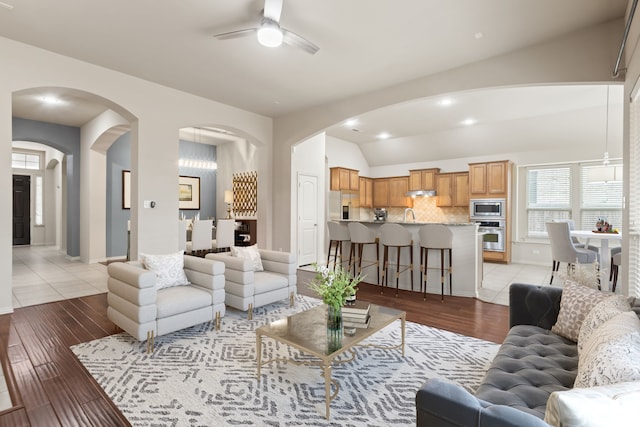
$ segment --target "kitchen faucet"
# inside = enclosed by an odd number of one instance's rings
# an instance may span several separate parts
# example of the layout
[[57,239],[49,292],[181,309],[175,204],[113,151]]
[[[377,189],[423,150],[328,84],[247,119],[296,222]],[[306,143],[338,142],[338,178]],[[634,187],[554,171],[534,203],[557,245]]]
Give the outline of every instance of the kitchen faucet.
[[411,213],[413,218],[413,222],[415,223],[416,219],[415,213],[413,209],[411,208],[406,208],[404,212],[404,218],[403,222],[407,222],[407,213],[409,212]]

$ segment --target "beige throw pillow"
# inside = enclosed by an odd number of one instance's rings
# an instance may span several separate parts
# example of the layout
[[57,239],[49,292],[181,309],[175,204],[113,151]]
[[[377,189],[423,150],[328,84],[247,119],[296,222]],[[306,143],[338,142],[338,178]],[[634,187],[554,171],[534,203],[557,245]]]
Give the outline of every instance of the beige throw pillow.
[[180,251],[174,254],[158,255],[144,254],[140,254],[141,259],[145,267],[156,274],[156,287],[157,289],[190,284],[184,271],[184,251]]
[[613,384],[628,381],[640,381],[640,321],[635,313],[630,310],[619,314],[606,322],[598,328],[595,331],[584,345],[582,352],[579,356],[578,373],[573,387],[589,387]]
[[596,330],[596,329],[609,320],[621,313],[630,310],[630,306],[625,296],[621,295],[615,295],[604,299],[592,308],[586,316],[580,328],[577,344],[578,352],[580,355],[585,344]]
[[592,289],[580,284],[567,280],[563,289],[562,294],[559,313],[556,324],[552,327],[551,331],[573,341],[578,341],[580,328],[586,316],[593,307],[601,301],[610,296],[598,290]]
[[256,244],[252,246],[246,247],[231,247],[231,252],[232,256],[241,258],[250,261],[252,265],[254,271],[264,271],[263,265],[262,265],[260,253]]

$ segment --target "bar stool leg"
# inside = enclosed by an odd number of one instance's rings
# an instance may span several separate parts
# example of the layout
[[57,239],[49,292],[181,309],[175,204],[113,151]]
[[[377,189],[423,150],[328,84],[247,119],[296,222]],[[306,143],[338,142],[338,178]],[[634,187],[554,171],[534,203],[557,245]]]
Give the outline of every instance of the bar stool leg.
[[358,259],[358,274],[360,274],[362,273],[362,269],[363,249],[364,245],[363,243],[359,243],[358,246],[358,254],[359,252]]
[[397,255],[396,274],[396,289],[395,296],[397,299],[398,295],[399,284],[400,266],[400,261],[401,247],[396,247]]
[[379,284],[380,281],[380,264],[379,259],[380,261],[379,246],[379,242],[377,238],[376,238],[374,244],[375,242],[376,252],[376,263],[375,263],[377,274],[377,278]]
[[428,281],[428,248],[421,248],[421,251],[424,251],[424,267],[423,265],[424,274],[423,278],[424,286],[423,300],[427,301],[426,300],[426,293]]
[[445,254],[444,249],[441,248],[440,251],[441,274],[441,298],[443,302],[444,300],[444,284],[445,280],[444,269],[444,258]]
[[452,294],[452,248],[449,248],[448,250],[449,262],[449,279],[450,297]]
[[411,291],[414,291],[414,283],[413,264],[413,241],[412,241],[410,246],[409,247],[410,254],[409,267],[409,273],[411,277]]
[[[339,244],[340,258],[339,256],[340,261],[340,265],[342,269],[344,267],[343,262],[343,242],[341,239],[338,244]],[[337,248],[336,250],[336,259],[337,257]]]
[[385,244],[383,251],[383,260],[382,277],[381,286],[382,284],[381,293],[382,294],[384,294],[384,287],[387,286],[387,276],[388,270],[387,272],[388,264],[388,248]]
[[356,271],[355,263],[356,261],[355,257],[356,259],[355,248],[356,244],[352,242],[351,241],[349,253],[349,259],[348,270],[350,273],[353,266],[353,274],[355,277]]
[[329,242],[329,246],[327,260],[327,268],[328,268],[330,264],[331,252],[332,248],[333,240],[330,240]]

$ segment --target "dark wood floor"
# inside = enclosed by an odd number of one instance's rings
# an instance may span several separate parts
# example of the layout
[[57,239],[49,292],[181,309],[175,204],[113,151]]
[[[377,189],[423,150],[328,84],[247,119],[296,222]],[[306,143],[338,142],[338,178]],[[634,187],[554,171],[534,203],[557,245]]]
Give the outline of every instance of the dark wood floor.
[[[13,314],[0,316],[0,361],[3,366],[14,405],[12,409],[0,412],[0,426],[125,426],[129,424],[71,352],[70,346],[113,334],[116,327],[106,318],[106,294],[85,297],[18,309]],[[485,303],[470,298],[448,297],[442,303],[439,295],[428,295],[426,302],[420,294],[401,290],[398,298],[394,297],[394,290],[388,290],[381,296],[379,286],[361,284],[358,294],[359,299],[404,310],[407,314],[407,320],[495,342],[501,342],[506,335],[508,327],[508,307]],[[312,292],[304,285],[314,274],[299,270],[299,294],[314,296]]]

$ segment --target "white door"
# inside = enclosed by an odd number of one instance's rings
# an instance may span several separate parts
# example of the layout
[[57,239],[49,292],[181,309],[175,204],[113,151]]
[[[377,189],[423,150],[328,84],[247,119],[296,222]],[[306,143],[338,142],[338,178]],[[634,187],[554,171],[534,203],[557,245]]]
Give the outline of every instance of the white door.
[[311,264],[317,261],[318,229],[318,196],[317,184],[318,180],[317,176],[299,174],[298,179],[298,266]]

